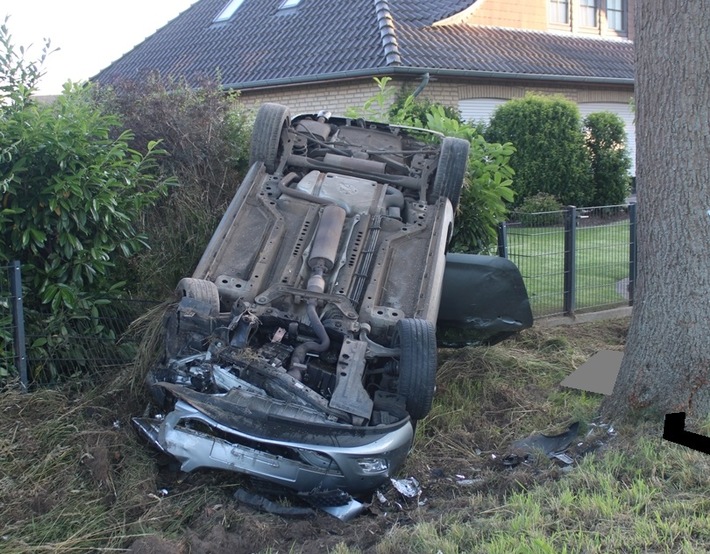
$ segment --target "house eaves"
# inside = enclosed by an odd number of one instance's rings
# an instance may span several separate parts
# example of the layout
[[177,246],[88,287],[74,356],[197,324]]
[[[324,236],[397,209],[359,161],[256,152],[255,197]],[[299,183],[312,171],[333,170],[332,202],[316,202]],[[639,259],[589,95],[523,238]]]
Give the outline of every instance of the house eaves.
[[222,87],[229,90],[255,90],[279,87],[301,86],[316,83],[345,81],[370,77],[391,76],[423,77],[427,73],[431,76],[466,79],[491,79],[525,81],[612,85],[634,86],[634,78],[614,78],[572,75],[537,74],[525,73],[501,73],[496,71],[458,70],[436,68],[394,66],[390,67],[326,73],[257,81],[226,83]]

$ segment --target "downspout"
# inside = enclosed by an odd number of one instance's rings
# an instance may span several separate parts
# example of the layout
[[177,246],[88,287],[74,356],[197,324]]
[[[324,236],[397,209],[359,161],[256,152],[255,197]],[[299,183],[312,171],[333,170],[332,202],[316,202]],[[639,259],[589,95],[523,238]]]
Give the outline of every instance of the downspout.
[[419,85],[415,90],[412,95],[415,98],[421,93],[428,84],[430,79],[430,74],[431,73],[427,72],[422,76],[422,81]]

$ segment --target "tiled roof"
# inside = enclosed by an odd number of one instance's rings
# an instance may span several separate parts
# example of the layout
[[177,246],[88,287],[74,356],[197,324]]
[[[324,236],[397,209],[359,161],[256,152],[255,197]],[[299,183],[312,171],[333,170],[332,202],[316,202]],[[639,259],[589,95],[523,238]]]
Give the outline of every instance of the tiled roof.
[[546,75],[616,80],[633,78],[633,44],[625,40],[604,40],[599,38],[521,30],[484,27],[473,28],[461,25],[419,28],[402,26],[399,33],[400,51],[403,59],[410,65],[428,67],[443,67],[454,70],[526,75]]
[[192,6],[96,76],[95,81],[109,83],[124,79],[138,79],[155,70],[164,75],[183,76],[194,83],[204,76],[213,76],[218,72],[223,83],[241,88],[278,82],[310,81],[317,78],[390,73],[420,69],[471,73],[498,73],[509,76],[546,75],[585,79],[633,80],[633,44],[624,40],[606,40],[540,32],[455,25],[431,25],[471,6],[476,0],[304,0],[294,9],[278,10],[281,0],[244,0],[231,21],[214,23],[214,19],[228,0],[198,0]]

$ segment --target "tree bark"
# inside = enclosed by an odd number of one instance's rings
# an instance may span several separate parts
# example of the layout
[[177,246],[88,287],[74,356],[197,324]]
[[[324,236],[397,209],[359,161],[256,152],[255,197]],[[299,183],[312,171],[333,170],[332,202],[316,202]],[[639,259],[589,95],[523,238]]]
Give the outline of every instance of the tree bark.
[[710,2],[706,0],[643,0],[636,2],[635,24],[637,161],[638,275],[632,319],[625,354],[613,394],[604,402],[602,410],[607,417],[617,418],[640,412],[654,418],[675,412],[686,412],[691,417],[706,417],[710,411],[710,34]]

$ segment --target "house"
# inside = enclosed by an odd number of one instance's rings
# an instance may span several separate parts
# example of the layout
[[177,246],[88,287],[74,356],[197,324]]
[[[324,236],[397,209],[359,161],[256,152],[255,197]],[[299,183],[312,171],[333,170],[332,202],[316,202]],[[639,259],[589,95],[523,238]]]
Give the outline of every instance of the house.
[[224,87],[241,91],[242,100],[250,106],[273,100],[290,106],[293,113],[317,111],[326,108],[336,114],[363,103],[378,91],[373,77],[391,76],[393,85],[422,89],[422,96],[458,108],[466,120],[487,119],[500,102],[523,96],[528,92],[559,93],[577,102],[583,115],[600,110],[612,110],[625,120],[632,154],[634,142],[632,103],[633,93],[633,0],[197,0],[194,4],[92,79],[106,85],[124,79],[139,79],[156,70],[162,75],[184,76],[192,84],[204,77],[219,74]]

